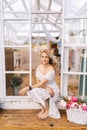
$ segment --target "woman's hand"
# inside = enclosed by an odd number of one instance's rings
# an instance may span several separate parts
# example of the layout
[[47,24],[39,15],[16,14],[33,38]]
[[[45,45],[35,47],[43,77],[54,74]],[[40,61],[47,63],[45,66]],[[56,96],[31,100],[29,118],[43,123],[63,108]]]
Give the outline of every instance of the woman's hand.
[[52,88],[50,87],[46,87],[46,89],[51,96],[52,98],[54,96],[54,92]]

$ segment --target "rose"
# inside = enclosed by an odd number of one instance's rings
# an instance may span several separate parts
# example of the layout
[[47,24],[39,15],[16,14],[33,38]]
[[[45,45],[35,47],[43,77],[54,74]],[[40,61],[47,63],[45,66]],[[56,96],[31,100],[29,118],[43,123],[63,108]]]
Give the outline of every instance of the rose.
[[67,107],[68,109],[73,108],[79,108],[79,104],[75,102],[71,101],[73,102],[69,102],[67,105]]
[[71,108],[71,104],[74,102],[71,100],[69,102],[68,100],[67,107],[69,110]]
[[70,107],[71,108],[79,108],[79,104],[75,102],[73,102]]
[[[67,109],[78,109],[82,110],[87,111],[87,101],[80,98],[78,98],[75,96],[69,96],[65,98],[63,96],[63,99],[66,103],[66,105],[65,105]],[[64,106],[64,104],[65,103],[61,102],[62,106]]]
[[84,106],[82,110],[87,111],[87,106]]
[[78,102],[78,98],[74,96],[72,96],[71,100],[74,102]]
[[71,103],[68,103],[67,106],[68,109],[70,109],[71,105]]
[[84,106],[85,108],[86,104],[87,103],[83,103],[79,105],[79,109],[83,109]]

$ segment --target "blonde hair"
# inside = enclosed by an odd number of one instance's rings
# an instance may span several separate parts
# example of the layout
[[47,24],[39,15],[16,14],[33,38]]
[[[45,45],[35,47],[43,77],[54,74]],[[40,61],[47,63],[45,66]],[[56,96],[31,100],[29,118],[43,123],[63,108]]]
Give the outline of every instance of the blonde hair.
[[50,57],[49,51],[46,49],[45,49],[41,51],[40,55],[41,57],[42,53],[45,53]]
[[53,61],[51,57],[50,58],[50,54],[48,50],[46,49],[45,49],[41,51],[40,55],[41,57],[42,53],[46,53],[48,55],[49,59],[49,64],[51,64],[52,66],[53,62]]

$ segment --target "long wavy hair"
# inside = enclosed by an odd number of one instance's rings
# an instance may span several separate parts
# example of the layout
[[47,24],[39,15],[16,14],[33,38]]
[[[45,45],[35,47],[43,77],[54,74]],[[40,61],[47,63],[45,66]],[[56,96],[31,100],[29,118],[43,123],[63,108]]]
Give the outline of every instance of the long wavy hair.
[[42,50],[40,55],[40,57],[42,53],[46,53],[48,55],[49,59],[49,64],[52,65],[53,64],[53,60],[50,56],[50,54],[48,50],[47,49],[43,49],[45,50]]

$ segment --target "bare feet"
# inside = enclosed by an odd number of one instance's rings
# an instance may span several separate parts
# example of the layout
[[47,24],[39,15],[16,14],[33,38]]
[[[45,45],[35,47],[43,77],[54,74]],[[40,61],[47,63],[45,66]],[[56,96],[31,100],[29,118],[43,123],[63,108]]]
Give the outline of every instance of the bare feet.
[[38,113],[38,117],[41,119],[44,119],[48,117],[49,113],[49,99],[48,99],[44,102],[46,103],[46,107],[42,109],[40,113]]
[[49,111],[47,110],[43,113],[38,115],[38,116],[40,119],[44,119],[48,117],[49,113]]
[[40,109],[42,110],[37,114],[38,116],[38,117],[43,114],[45,110],[44,109]]

